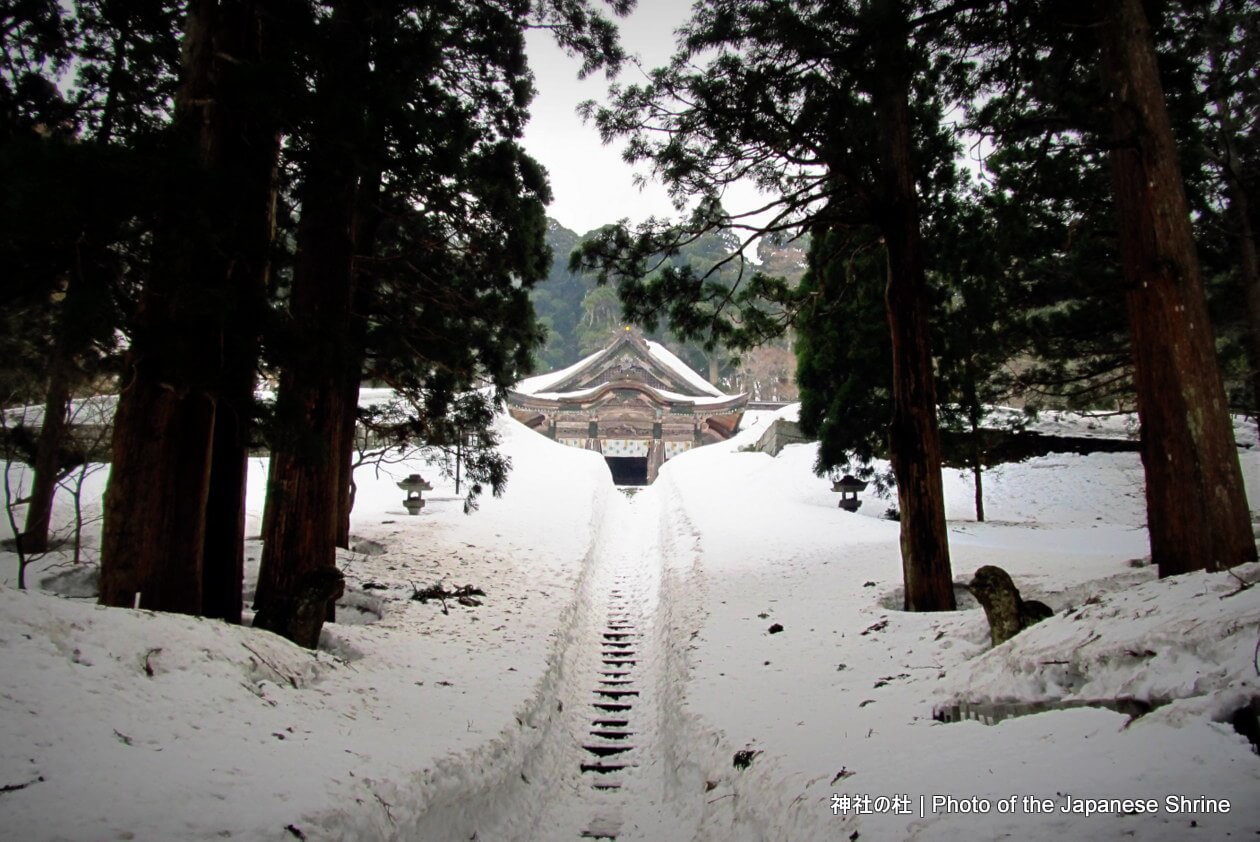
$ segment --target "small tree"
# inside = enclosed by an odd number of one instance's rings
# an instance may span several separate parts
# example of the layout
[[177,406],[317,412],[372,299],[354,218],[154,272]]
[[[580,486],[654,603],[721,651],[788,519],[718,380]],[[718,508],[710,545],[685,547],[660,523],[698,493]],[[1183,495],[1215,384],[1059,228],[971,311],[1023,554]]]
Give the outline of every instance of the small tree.
[[[32,555],[23,545],[18,515],[19,508],[27,504],[28,498],[21,495],[21,479],[15,480],[13,473],[14,466],[23,464],[28,458],[30,437],[25,424],[27,413],[22,409],[13,409],[8,401],[0,411],[0,443],[3,447],[0,455],[4,460],[3,484],[5,516],[12,535],[11,549],[16,554],[18,563],[17,580],[19,589],[26,589],[26,570],[33,560]],[[28,446],[24,449],[21,442],[26,438]]]
[[[55,489],[65,489],[73,500],[73,517],[70,522],[55,530],[50,527],[42,546],[37,549],[30,546],[19,529],[19,511],[25,507],[28,511],[34,498],[28,488],[34,484],[33,464],[38,457],[41,435],[32,431],[40,417],[38,409],[30,407],[11,408],[0,411],[0,456],[4,461],[4,506],[7,523],[15,536],[11,546],[18,558],[18,588],[25,589],[27,569],[54,551],[67,545],[71,547],[73,564],[77,565],[83,562],[83,529],[101,518],[85,518],[82,500],[84,481],[103,467],[109,436],[109,406],[104,402],[87,399],[74,402],[70,416],[64,420],[67,432],[63,437],[54,474]],[[20,477],[14,478],[14,466],[23,466]]]

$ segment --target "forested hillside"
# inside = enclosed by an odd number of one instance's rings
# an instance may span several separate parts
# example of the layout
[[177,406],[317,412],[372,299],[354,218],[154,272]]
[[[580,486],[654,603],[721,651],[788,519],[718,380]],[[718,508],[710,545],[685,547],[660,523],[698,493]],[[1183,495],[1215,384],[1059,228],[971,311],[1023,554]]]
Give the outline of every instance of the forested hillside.
[[[613,336],[627,325],[615,287],[598,284],[594,273],[569,269],[570,253],[593,239],[603,228],[579,234],[548,218],[546,240],[553,253],[548,276],[532,290],[531,297],[539,322],[547,329],[546,343],[534,354],[538,372],[562,368],[609,344]],[[700,341],[683,341],[662,324],[646,334],[670,348],[710,381],[729,391],[745,391],[762,400],[795,400],[795,361],[789,338],[780,338],[739,353],[720,345],[707,351]],[[680,247],[677,255],[664,259],[664,265],[704,273],[737,251],[739,241],[728,231],[710,232]],[[757,269],[797,284],[806,269],[807,237],[787,243],[763,237],[756,247]],[[728,284],[739,272],[736,260],[719,271]]]

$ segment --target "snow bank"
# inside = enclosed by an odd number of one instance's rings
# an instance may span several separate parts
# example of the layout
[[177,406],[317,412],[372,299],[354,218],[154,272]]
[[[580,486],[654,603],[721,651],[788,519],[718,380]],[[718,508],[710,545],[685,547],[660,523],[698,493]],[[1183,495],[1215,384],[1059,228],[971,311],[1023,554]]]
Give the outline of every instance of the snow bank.
[[[674,487],[676,516],[690,531],[695,557],[685,581],[690,678],[685,690],[689,714],[731,749],[755,752],[747,770],[733,771],[733,756],[707,752],[712,774],[723,773],[748,820],[777,831],[773,838],[880,838],[899,839],[1022,838],[1183,839],[1196,826],[1206,839],[1251,834],[1260,822],[1260,762],[1246,740],[1220,720],[1256,687],[1253,652],[1260,629],[1256,588],[1221,600],[1238,583],[1223,573],[1163,583],[1140,560],[1148,554],[1138,454],[1051,455],[986,473],[986,504],[993,522],[975,524],[969,476],[947,471],[946,486],[954,576],[965,581],[984,563],[1004,566],[1027,596],[1043,599],[1063,613],[990,653],[987,623],[978,607],[933,615],[901,612],[898,524],[880,518],[889,502],[867,492],[857,515],[839,511],[827,480],[811,476],[815,445],[788,446],[777,458],[738,449],[756,438],[768,419],[754,418],[749,430],[729,443],[692,451],[668,462],[659,481]],[[1069,698],[1117,694],[1161,699],[1195,697],[1164,706],[1126,728],[1128,717],[1104,709],[1065,710],[1012,719],[997,725],[935,723],[932,708],[945,701]],[[1083,816],[1058,812],[1064,796],[1158,798],[1156,814]],[[1170,812],[1163,801],[1169,794],[1230,800],[1231,813]],[[1254,500],[1260,461],[1252,450],[1242,456]],[[986,798],[989,813],[964,812]],[[954,798],[934,810],[932,795]],[[1255,566],[1239,571],[1247,579],[1260,577]]]
[[[344,694],[337,711],[326,704],[351,668],[324,654],[305,652],[273,636],[190,618],[111,609],[5,589],[0,590],[0,644],[7,691],[0,700],[0,778],[6,786],[26,786],[5,795],[6,833],[15,839],[210,838],[220,835],[273,835],[301,816],[288,801],[317,802],[366,769],[350,753],[365,748],[353,725],[367,706],[364,691]],[[330,743],[347,754],[341,763],[329,752]]]
[[1036,625],[956,671],[937,690],[943,699],[979,702],[1133,698],[1157,706],[1172,701],[1249,688],[1260,697],[1260,668],[1255,664],[1254,651],[1260,631],[1260,587],[1239,588],[1242,582],[1260,581],[1260,564],[1239,567],[1230,573],[1198,573],[1135,585],[1112,593],[1099,594]]
[[[441,804],[465,804],[465,812],[487,808],[467,797],[513,779],[546,722],[555,677],[554,644],[575,609],[593,529],[611,489],[607,467],[596,455],[556,445],[505,418],[500,427],[516,468],[502,499],[485,499],[479,512],[467,517],[451,483],[421,463],[389,466],[389,474],[361,467],[352,542],[372,553],[342,553],[348,591],[337,623],[326,626],[321,653],[306,652],[268,633],[195,619],[102,607],[47,595],[0,589],[0,671],[7,677],[0,707],[0,784],[22,788],[5,793],[6,835],[26,839],[208,839],[212,838],[293,839],[288,825],[312,838],[389,838],[422,814],[441,815]],[[440,583],[484,588],[480,606],[413,602],[411,588]],[[436,485],[420,517],[406,516],[395,479],[418,469]],[[265,460],[251,461],[250,516],[260,515]],[[255,540],[246,546],[255,563],[260,549]],[[460,816],[447,814],[447,828],[459,827]]]
[[[971,476],[950,470],[945,476],[953,569],[962,581],[985,563],[1003,566],[1025,594],[1049,603],[1059,614],[992,651],[979,608],[928,615],[901,612],[899,525],[882,517],[890,502],[867,491],[858,514],[842,512],[827,480],[813,476],[814,445],[790,445],[776,458],[745,450],[775,417],[795,417],[791,408],[746,414],[744,430],[730,441],[689,451],[667,462],[658,481],[664,561],[652,640],[661,653],[660,757],[667,786],[705,790],[699,839],[843,839],[1076,838],[1173,840],[1251,835],[1260,825],[1260,759],[1225,720],[1256,693],[1255,645],[1260,632],[1260,587],[1234,593],[1239,582],[1227,574],[1197,574],[1159,582],[1148,565],[1140,460],[1134,453],[1046,456],[986,473],[987,524],[973,521]],[[575,645],[593,612],[589,569],[611,490],[607,466],[596,454],[559,446],[505,418],[499,427],[515,467],[506,494],[466,517],[451,481],[419,462],[361,469],[351,552],[340,555],[348,591],[316,654],[267,634],[195,619],[96,607],[84,569],[41,568],[70,599],[0,588],[0,778],[7,836],[24,839],[405,839],[526,836],[518,817],[540,815],[538,776],[557,762],[560,690],[577,682]],[[1139,720],[1099,708],[1053,711],[986,724],[935,722],[932,708],[944,703],[1098,699],[1120,695],[1160,704]],[[1061,813],[1068,797],[1156,799],[1156,812]],[[412,601],[413,590],[439,583],[485,589],[481,605]],[[395,480],[417,470],[436,485],[420,517],[407,516]],[[248,535],[258,534],[267,460],[251,460]],[[1229,800],[1230,813],[1168,808],[1168,796]],[[1260,447],[1241,455],[1251,500],[1260,498]],[[12,582],[13,555],[0,554],[5,581]],[[1236,571],[1246,581],[1260,579],[1260,564]],[[247,542],[252,579],[261,546]],[[1083,420],[1057,418],[1074,435]]]

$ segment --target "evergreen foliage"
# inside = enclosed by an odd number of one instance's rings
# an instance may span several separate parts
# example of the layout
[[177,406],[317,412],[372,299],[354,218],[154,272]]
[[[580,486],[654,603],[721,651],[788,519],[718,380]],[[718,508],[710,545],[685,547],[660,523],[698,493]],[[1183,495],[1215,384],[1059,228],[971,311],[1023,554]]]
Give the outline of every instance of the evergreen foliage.
[[6,305],[28,315],[7,343],[12,367],[26,370],[25,382],[39,393],[21,395],[24,401],[43,403],[43,421],[30,462],[34,473],[21,542],[26,550],[41,552],[47,547],[52,498],[67,461],[78,457],[65,439],[71,397],[115,371],[119,328],[124,326],[128,298],[145,260],[146,238],[153,230],[158,182],[152,176],[154,158],[162,152],[154,142],[158,118],[169,100],[176,48],[174,4],[157,2],[142,9],[85,0],[72,6],[27,2],[0,11],[4,26],[4,67],[0,71],[0,175],[7,187],[0,214],[0,268],[13,282],[6,287]]
[[[256,622],[312,646],[319,626],[304,619],[305,588],[331,581],[334,543],[347,543],[358,386],[364,376],[390,384],[413,411],[405,418],[366,417],[381,436],[419,438],[429,447],[461,449],[469,479],[466,510],[487,485],[497,495],[505,485],[509,463],[497,453],[491,423],[506,388],[526,372],[543,335],[535,320],[528,293],[549,267],[543,204],[550,199],[544,172],[517,144],[533,91],[524,53],[524,30],[535,23],[552,29],[562,47],[583,57],[582,73],[622,61],[610,22],[584,3],[445,3],[426,6],[382,1],[367,8],[332,2],[332,16],[316,24],[326,48],[312,52],[314,82],[303,124],[310,127],[294,158],[300,214],[296,237],[297,250],[281,340],[272,349],[280,377]],[[625,12],[630,4],[617,1],[614,12]],[[311,348],[323,365],[312,365]]]
[[1187,51],[1194,84],[1187,86],[1192,104],[1186,111],[1201,129],[1204,166],[1196,168],[1204,185],[1194,193],[1204,201],[1195,207],[1201,254],[1212,307],[1212,315],[1222,346],[1222,364],[1232,405],[1243,408],[1260,421],[1260,34],[1260,4],[1243,0],[1221,0],[1217,2],[1173,7],[1167,26],[1178,34],[1192,33],[1190,38],[1171,39],[1170,47]]
[[[547,243],[553,255],[550,273],[530,294],[540,321],[547,328],[547,342],[536,356],[536,368],[553,371],[571,364],[582,357],[606,346],[626,322],[618,295],[612,289],[599,285],[595,273],[569,265],[570,255],[607,230],[600,227],[581,236],[548,219]],[[647,337],[664,345],[696,370],[706,374],[715,385],[729,385],[728,381],[747,381],[736,350],[717,343],[710,351],[700,339],[684,340],[667,325],[661,324],[646,332]],[[662,268],[701,274],[723,262],[715,271],[719,283],[731,286],[736,270],[730,260],[741,244],[731,230],[708,231],[693,242],[682,244],[675,255],[662,258]],[[799,281],[802,269],[800,244],[772,243],[769,237],[758,243],[759,259],[782,270],[792,285]]]
[[886,426],[891,404],[891,343],[884,316],[882,256],[872,236],[833,231],[812,238],[808,269],[799,289],[806,301],[797,320],[797,378],[801,396],[800,422],[803,432],[820,440],[816,469],[821,474],[838,468],[850,470],[867,481],[874,476],[873,459],[887,456]]
[[586,295],[594,286],[594,280],[583,273],[568,270],[568,256],[579,244],[582,237],[549,218],[547,227],[546,244],[553,256],[547,277],[536,286],[531,296],[540,324],[547,330],[547,339],[536,355],[535,364],[540,371],[557,370],[573,363],[581,357],[578,327],[583,318],[582,304]]
[[[485,488],[501,492],[509,464],[495,451],[492,416],[505,388],[526,372],[541,338],[528,293],[550,264],[544,236],[545,173],[517,145],[533,86],[522,47],[525,28],[546,27],[587,73],[624,61],[610,17],[586,2],[320,3],[303,0],[207,0],[192,5],[181,44],[182,5],[83,0],[72,8],[45,2],[0,11],[15,49],[0,92],[6,138],[88,134],[142,162],[138,210],[127,210],[110,184],[110,224],[124,225],[142,247],[123,248],[102,237],[100,254],[116,258],[115,308],[94,308],[113,337],[121,327],[130,339],[131,388],[119,408],[106,520],[103,601],[160,608],[238,619],[244,452],[262,418],[274,454],[267,522],[274,525],[338,521],[338,500],[349,517],[346,472],[359,383],[364,376],[395,386],[409,410],[406,417],[368,419],[379,436],[420,436],[428,446],[463,448],[471,500]],[[310,642],[319,625],[308,599],[331,599],[331,543],[311,536],[272,556],[260,590],[277,599],[260,608],[262,624]],[[35,266],[48,237],[0,243],[0,258],[17,261],[32,303],[55,291],[57,268]],[[253,407],[253,390],[260,364],[281,382],[275,414]],[[73,66],[76,76],[64,97],[55,83]],[[308,488],[310,498],[295,506],[291,487]],[[208,490],[191,486],[206,469],[212,475]],[[6,143],[0,164],[25,151]],[[631,1],[607,3],[613,15],[627,12]],[[29,212],[34,191],[13,204]],[[338,258],[338,231],[351,231]],[[304,580],[323,596],[301,595]],[[61,161],[44,169],[69,173]],[[310,467],[313,482],[296,478]]]
[[[519,146],[534,86],[523,49],[526,29],[547,28],[586,75],[624,62],[613,21],[633,0],[442,0],[424,5],[393,0],[199,0],[195,3],[25,0],[0,3],[0,288],[3,401],[44,404],[44,427],[27,441],[37,481],[23,541],[38,546],[56,474],[66,465],[65,410],[76,393],[122,382],[103,548],[103,601],[239,619],[244,453],[261,426],[274,452],[263,624],[310,642],[332,589],[332,544],[347,538],[354,425],[364,379],[394,387],[401,403],[358,418],[381,440],[460,449],[470,477],[469,498],[502,491],[510,465],[497,453],[491,420],[506,388],[535,365],[558,368],[599,347],[629,318],[716,382],[735,375],[730,355],[796,332],[803,425],[821,435],[820,471],[888,455],[897,473],[909,608],[951,606],[937,421],[966,433],[952,459],[976,470],[978,515],[985,407],[1008,394],[1038,405],[1137,407],[1142,416],[1153,546],[1163,573],[1230,564],[1253,554],[1225,402],[1254,411],[1260,390],[1260,137],[1257,133],[1260,8],[1253,0],[1100,5],[914,0],[699,0],[671,61],[638,85],[614,86],[611,107],[586,106],[605,140],[624,138],[628,162],[649,161],[685,216],[576,234],[546,220],[547,175]],[[987,149],[979,185],[959,173],[960,138],[948,121],[961,112]],[[732,213],[721,203],[729,185],[750,180],[766,194],[765,206]],[[253,406],[260,373],[280,381],[274,415]]]
[[991,187],[982,195],[983,210],[995,233],[989,243],[996,273],[1005,280],[996,292],[1010,300],[1008,333],[1015,339],[1011,354],[1018,364],[1008,375],[1009,392],[1037,408],[1132,407],[1131,364],[1108,175],[1100,151],[1083,153],[1073,144],[1045,143],[1038,140],[1009,140],[985,160]]
[[1110,178],[1118,284],[1113,288],[1123,296],[1137,407],[1141,421],[1152,554],[1162,575],[1230,565],[1255,557],[1242,483],[1191,218],[1212,188],[1204,166],[1205,104],[1195,77],[1212,64],[1178,38],[1187,16],[1162,15],[1162,7],[1145,8],[1138,0],[1120,0],[1103,7],[1079,5],[1053,9],[1038,3],[1011,3],[999,15],[992,9],[976,14],[963,37],[985,50],[972,95],[978,103],[977,122],[999,137],[1034,139],[1033,147],[1054,148],[1076,162],[1104,161]]
[[[804,299],[785,281],[749,266],[739,253],[703,271],[664,265],[682,246],[713,230],[734,229],[748,242],[759,236],[810,232],[823,254],[832,251],[825,234],[838,231],[843,241],[881,241],[887,262],[886,312],[892,358],[890,448],[900,496],[907,608],[934,611],[954,607],[943,508],[922,230],[937,183],[951,173],[955,145],[940,123],[964,66],[937,47],[953,15],[935,4],[890,0],[868,3],[757,2],[733,4],[697,2],[671,65],[652,71],[647,84],[614,89],[611,108],[588,108],[606,140],[624,135],[628,161],[647,160],[680,204],[693,195],[703,197],[683,222],[614,229],[586,247],[576,262],[597,269],[601,280],[615,280],[629,316],[650,325],[663,318],[683,337],[741,348],[784,333]],[[770,196],[764,207],[731,215],[719,201],[726,186],[746,178]],[[735,271],[728,283],[718,273],[728,265]]]

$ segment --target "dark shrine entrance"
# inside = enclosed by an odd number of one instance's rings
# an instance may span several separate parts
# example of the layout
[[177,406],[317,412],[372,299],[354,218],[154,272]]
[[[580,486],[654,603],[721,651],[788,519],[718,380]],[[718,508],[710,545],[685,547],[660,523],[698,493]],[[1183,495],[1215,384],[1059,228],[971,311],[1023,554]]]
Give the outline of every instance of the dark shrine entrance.
[[648,462],[647,457],[620,457],[606,456],[606,461],[611,471],[614,484],[618,486],[647,486]]

